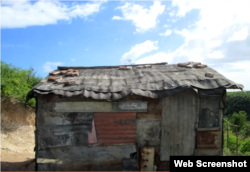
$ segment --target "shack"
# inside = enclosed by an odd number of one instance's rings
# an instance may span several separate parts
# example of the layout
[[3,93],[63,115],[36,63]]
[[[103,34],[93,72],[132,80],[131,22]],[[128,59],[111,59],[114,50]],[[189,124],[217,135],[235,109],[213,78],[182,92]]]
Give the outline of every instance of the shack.
[[206,65],[196,62],[188,62],[186,63],[172,64],[162,63],[119,66],[81,67],[67,67],[59,66],[57,70],[53,71],[28,93],[26,102],[32,98],[36,98],[36,127],[35,136],[36,166],[38,171],[67,170],[90,171],[94,170],[125,171],[164,171],[169,170],[170,155],[185,155],[198,156],[202,155],[213,156],[222,156],[223,140],[223,115],[226,104],[226,89],[243,89],[243,85],[237,84]]

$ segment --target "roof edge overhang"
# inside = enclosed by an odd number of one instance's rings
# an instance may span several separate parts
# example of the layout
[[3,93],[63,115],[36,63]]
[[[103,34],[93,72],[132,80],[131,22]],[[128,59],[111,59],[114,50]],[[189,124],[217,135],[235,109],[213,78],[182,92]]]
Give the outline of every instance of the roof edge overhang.
[[240,84],[235,84],[237,85],[231,85],[225,88],[227,89],[231,89],[229,90],[234,89],[238,89],[242,91],[242,92],[246,92],[244,90],[244,86]]
[[[58,93],[58,92],[54,90],[52,91],[44,91],[33,89],[27,94],[25,105],[26,105],[29,100],[37,96],[35,95],[38,94],[42,95],[49,94],[53,94],[65,97],[67,97],[82,96],[86,98],[91,99],[103,101],[105,100],[108,101],[117,101],[125,97],[132,95],[136,95],[155,99],[161,99],[175,94],[186,90],[187,89],[192,89],[199,95],[209,95],[220,94],[224,92],[224,90],[229,89],[241,89],[243,92],[243,88],[239,85],[231,85],[229,86],[224,86],[212,89],[202,89],[191,86],[178,87],[178,88],[167,90],[146,91],[144,92],[143,90],[139,91],[132,90],[128,91],[120,96],[112,99],[102,98],[98,96],[96,97],[91,96],[92,92],[93,91],[82,90],[82,93],[77,95],[76,94],[72,94],[69,92],[62,92]],[[86,91],[91,94],[87,94],[88,96],[84,95]],[[116,94],[114,93],[105,93],[108,94]],[[98,93],[101,94],[106,94],[104,93]]]

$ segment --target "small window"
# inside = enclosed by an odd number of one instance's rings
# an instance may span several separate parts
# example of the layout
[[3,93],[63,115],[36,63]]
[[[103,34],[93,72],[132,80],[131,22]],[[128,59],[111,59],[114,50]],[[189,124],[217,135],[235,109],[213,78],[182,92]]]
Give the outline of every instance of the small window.
[[219,127],[219,118],[218,111],[214,111],[207,108],[203,108],[205,109],[201,109],[199,125],[199,128],[212,128]]
[[199,128],[216,128],[220,127],[220,122],[219,113],[220,107],[219,109],[220,101],[221,96],[205,96],[200,98],[200,107],[199,124]]

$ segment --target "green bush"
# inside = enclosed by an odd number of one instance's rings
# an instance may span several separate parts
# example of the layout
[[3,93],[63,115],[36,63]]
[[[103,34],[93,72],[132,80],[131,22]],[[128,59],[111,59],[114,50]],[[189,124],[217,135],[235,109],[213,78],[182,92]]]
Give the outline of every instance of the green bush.
[[242,142],[241,140],[239,147],[239,151],[245,154],[246,153],[250,151],[250,137],[248,137],[248,138],[243,140]]
[[232,114],[236,112],[243,111],[244,111],[248,114],[247,119],[250,120],[250,107],[249,109],[250,101],[250,91],[246,91],[248,92],[227,92],[226,107],[224,116],[231,117]]
[[[238,125],[239,126],[238,131],[242,131],[244,130],[246,126],[245,126],[247,122],[247,116],[246,112],[242,111],[237,112],[239,113],[233,113],[231,119],[230,118],[230,123],[234,125]],[[233,131],[234,131],[237,129],[234,127]]]
[[250,122],[248,121],[247,121],[239,132],[239,135],[243,137],[244,138],[246,138],[250,136]]
[[[36,75],[33,69],[31,68],[27,70],[21,69],[23,68],[16,67],[10,64],[5,63],[1,61],[1,95],[2,97],[13,98],[17,100],[21,103],[25,103],[27,93],[37,84],[39,83],[42,78]],[[35,100],[33,99],[28,102],[29,106],[35,107]]]
[[235,135],[229,135],[229,150],[234,152],[235,150],[236,152],[236,141],[237,139]]
[[245,156],[250,156],[250,150],[249,152],[245,152],[244,155]]

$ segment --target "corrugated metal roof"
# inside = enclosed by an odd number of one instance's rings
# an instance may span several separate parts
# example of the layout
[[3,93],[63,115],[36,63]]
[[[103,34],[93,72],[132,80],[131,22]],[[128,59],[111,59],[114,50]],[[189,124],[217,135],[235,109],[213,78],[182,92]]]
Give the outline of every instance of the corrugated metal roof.
[[51,93],[68,97],[80,95],[89,98],[97,99],[114,100],[124,97],[130,94],[134,94],[154,98],[162,98],[190,87],[195,88],[208,90],[220,88],[227,88],[234,87],[243,89],[243,85],[238,84],[228,79],[213,69],[199,63],[181,63],[177,65],[169,65],[165,63],[158,64],[136,65],[122,66],[124,67],[116,66],[90,67],[58,67],[58,71],[62,72],[52,72],[50,76],[54,75],[62,76],[62,79],[52,81],[48,80],[49,76],[40,82],[33,90],[35,92],[39,94],[47,94]]

